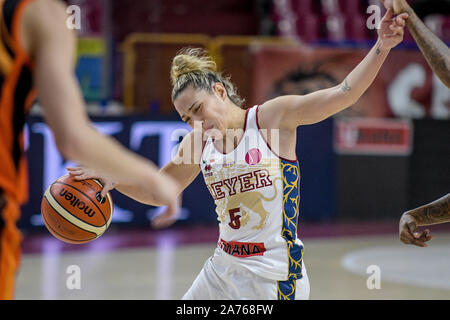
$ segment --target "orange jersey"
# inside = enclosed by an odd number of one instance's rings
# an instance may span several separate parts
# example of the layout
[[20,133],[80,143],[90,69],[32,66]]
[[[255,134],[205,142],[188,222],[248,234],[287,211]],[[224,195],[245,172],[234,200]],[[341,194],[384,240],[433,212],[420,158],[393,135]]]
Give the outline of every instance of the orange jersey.
[[32,62],[22,46],[19,33],[21,21],[25,7],[33,0],[0,0],[0,86],[1,90],[0,98],[0,188],[6,194],[21,204],[27,201],[28,195],[28,176],[24,145],[23,129],[25,122],[26,116],[35,99],[36,95],[33,85]]

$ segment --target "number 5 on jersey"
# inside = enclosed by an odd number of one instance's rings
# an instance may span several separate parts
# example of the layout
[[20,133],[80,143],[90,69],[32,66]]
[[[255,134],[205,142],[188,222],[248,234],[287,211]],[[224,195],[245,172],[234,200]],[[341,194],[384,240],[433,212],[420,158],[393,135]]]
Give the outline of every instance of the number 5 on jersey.
[[235,214],[240,212],[240,210],[239,208],[235,208],[230,210],[229,211],[230,218],[230,222],[228,225],[233,229],[239,229],[240,227],[240,221],[241,215],[237,215]]

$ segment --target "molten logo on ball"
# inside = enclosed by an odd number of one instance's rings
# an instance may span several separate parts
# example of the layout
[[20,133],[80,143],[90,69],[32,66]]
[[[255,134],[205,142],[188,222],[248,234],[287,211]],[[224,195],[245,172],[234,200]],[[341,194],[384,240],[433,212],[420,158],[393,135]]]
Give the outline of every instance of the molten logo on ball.
[[112,199],[109,193],[106,194],[106,199],[102,199],[101,194],[103,186],[97,180],[91,179],[81,181],[76,181],[69,175],[65,175],[54,181],[47,189],[44,194],[41,204],[42,217],[46,227],[53,236],[62,241],[73,244],[81,244],[90,242],[102,235],[110,225],[113,211],[113,204]]
[[63,188],[60,192],[59,195],[69,201],[71,206],[78,209],[82,210],[87,215],[92,218],[95,214],[95,211],[94,211],[88,206],[83,202],[81,201],[71,193],[67,191],[67,190]]
[[247,152],[247,153],[245,157],[245,161],[250,165],[254,165],[258,164],[261,160],[262,159],[262,155],[260,150],[256,148],[254,148]]

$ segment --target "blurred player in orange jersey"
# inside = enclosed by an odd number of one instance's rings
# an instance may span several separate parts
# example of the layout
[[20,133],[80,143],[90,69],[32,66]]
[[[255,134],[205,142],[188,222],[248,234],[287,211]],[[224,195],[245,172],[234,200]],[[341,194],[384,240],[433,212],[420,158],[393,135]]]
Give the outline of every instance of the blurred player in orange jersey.
[[169,206],[169,210],[177,211],[176,191],[179,185],[171,178],[159,173],[151,162],[128,151],[112,139],[99,134],[90,124],[78,84],[74,75],[74,57],[76,41],[76,33],[66,27],[66,9],[62,2],[55,0],[0,0],[0,84],[1,88],[0,103],[0,292],[0,299],[14,299],[15,276],[20,263],[20,248],[22,237],[16,225],[20,215],[20,205],[26,202],[28,197],[27,170],[24,149],[23,131],[26,115],[38,93],[46,121],[53,132],[58,149],[65,158],[93,167],[109,176],[113,176],[119,181],[125,180],[140,187],[143,191],[159,199],[161,203]]

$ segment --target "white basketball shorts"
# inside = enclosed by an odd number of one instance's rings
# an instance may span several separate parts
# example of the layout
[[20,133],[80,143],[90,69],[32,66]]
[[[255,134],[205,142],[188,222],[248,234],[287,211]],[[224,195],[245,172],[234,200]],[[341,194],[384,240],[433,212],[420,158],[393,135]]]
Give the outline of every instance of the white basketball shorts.
[[188,291],[182,298],[184,300],[289,300],[305,300],[309,299],[310,289],[309,281],[305,266],[302,261],[302,278],[297,280],[285,281],[280,281],[264,278],[252,272],[246,268],[236,263],[233,263],[221,249],[216,248],[215,254],[206,261],[200,273],[196,278]]

